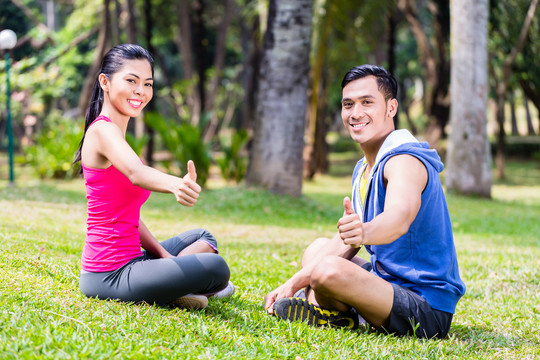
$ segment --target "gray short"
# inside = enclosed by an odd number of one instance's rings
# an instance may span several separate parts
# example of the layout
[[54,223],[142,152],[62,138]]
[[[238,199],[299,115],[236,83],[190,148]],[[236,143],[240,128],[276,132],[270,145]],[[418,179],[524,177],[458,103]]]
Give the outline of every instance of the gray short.
[[[96,297],[100,299],[115,299],[128,302],[143,302],[165,305],[184,295],[192,293],[201,294],[209,294],[214,293],[226,287],[230,276],[229,268],[225,261],[220,255],[213,253],[204,253],[164,259],[155,257],[154,255],[144,251],[142,256],[136,258],[116,270],[108,272],[90,272],[82,271],[79,283],[80,290],[88,297]],[[161,243],[166,250],[173,255],[177,255],[184,248],[197,241],[204,241],[217,250],[217,244],[215,238],[207,231],[203,229],[194,229],[169,239]]]
[[390,315],[389,325],[384,331],[398,335],[412,335],[413,333],[420,338],[444,338],[447,336],[454,314],[434,309],[433,309],[425,299],[411,290],[396,284],[391,283],[394,293],[394,300],[392,309]]

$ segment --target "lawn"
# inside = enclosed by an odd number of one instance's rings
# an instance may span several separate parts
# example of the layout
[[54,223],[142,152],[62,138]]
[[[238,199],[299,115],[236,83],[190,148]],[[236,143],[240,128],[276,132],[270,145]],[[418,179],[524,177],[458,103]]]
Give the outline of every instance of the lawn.
[[533,163],[509,163],[509,180],[493,185],[493,200],[448,195],[462,277],[467,285],[467,292],[458,305],[449,337],[443,341],[381,335],[364,329],[355,331],[312,327],[278,320],[265,314],[262,304],[263,296],[298,270],[303,249],[317,236],[331,236],[335,231],[335,224],[342,212],[342,198],[350,192],[350,177],[322,176],[304,185],[304,196],[298,199],[272,195],[264,191],[230,186],[212,178],[195,208],[180,207],[169,194],[153,194],[142,210],[143,219],[157,237],[163,239],[190,228],[205,227],[215,235],[220,245],[220,252],[229,264],[237,291],[231,299],[213,300],[203,311],[189,311],[143,304],[134,305],[85,298],[78,289],[79,259],[84,240],[85,208],[84,184],[81,180],[65,181],[39,181],[26,177],[18,180],[17,187],[7,187],[5,179],[0,181],[0,240],[3,250],[0,254],[0,358],[103,359],[123,358],[130,359],[165,358],[196,359],[347,359],[420,358],[527,359],[540,358],[540,220],[540,172]]

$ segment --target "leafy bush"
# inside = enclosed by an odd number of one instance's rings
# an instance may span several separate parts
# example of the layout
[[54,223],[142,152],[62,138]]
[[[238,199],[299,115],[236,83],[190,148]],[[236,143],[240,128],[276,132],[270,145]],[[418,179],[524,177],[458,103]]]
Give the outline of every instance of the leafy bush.
[[242,129],[235,132],[233,134],[230,138],[230,144],[226,144],[224,140],[220,140],[223,156],[217,159],[217,162],[221,171],[222,177],[227,180],[233,180],[237,183],[241,182],[245,176],[247,167],[247,158],[241,153],[248,139],[248,135],[246,131]]
[[[159,133],[167,150],[170,152],[176,165],[183,170],[183,174],[187,173],[187,164],[188,160],[193,160],[197,171],[197,183],[204,187],[208,178],[211,159],[209,145],[204,143],[199,128],[187,123],[183,123],[179,124],[171,120],[163,118],[160,114],[153,112],[148,112],[145,117],[145,123]],[[163,164],[170,170],[168,163]]]
[[83,133],[82,122],[78,123],[76,121],[62,117],[60,113],[53,112],[45,119],[43,128],[36,134],[35,143],[24,148],[26,162],[32,166],[36,174],[41,178],[49,178],[68,179],[77,174],[78,168],[72,165],[73,160]]
[[130,146],[139,157],[142,153],[144,148],[148,142],[150,137],[146,134],[139,138],[136,138],[135,136],[128,132],[126,132],[126,134],[125,138],[128,143]]

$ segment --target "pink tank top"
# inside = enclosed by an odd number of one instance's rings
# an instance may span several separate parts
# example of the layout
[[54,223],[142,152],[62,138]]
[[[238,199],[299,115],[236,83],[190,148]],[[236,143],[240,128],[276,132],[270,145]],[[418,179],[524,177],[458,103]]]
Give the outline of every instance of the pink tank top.
[[[87,221],[87,230],[85,244],[83,250],[81,262],[83,270],[94,272],[103,272],[112,271],[117,269],[134,258],[142,255],[139,231],[140,208],[149,197],[151,192],[134,185],[119,171],[112,165],[105,169],[90,168],[82,165],[86,189],[86,196],[88,200]],[[99,116],[91,125],[99,120],[112,121],[104,116]]]

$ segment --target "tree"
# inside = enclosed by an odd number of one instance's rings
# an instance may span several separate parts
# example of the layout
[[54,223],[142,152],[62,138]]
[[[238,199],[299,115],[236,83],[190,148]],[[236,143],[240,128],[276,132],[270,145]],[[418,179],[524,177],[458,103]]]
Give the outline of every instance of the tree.
[[264,37],[262,61],[259,76],[259,86],[253,140],[248,169],[247,180],[249,184],[263,186],[277,193],[295,196],[301,195],[303,162],[302,158],[305,115],[306,108],[312,21],[312,0],[270,0],[267,29]]
[[[496,175],[499,180],[505,178],[505,133],[504,124],[505,120],[504,111],[509,81],[512,74],[512,67],[514,66],[517,56],[524,48],[539,0],[532,0],[529,5],[519,33],[519,36],[510,43],[514,44],[509,53],[503,55],[502,62],[502,69],[498,72],[492,67],[492,73],[495,83],[495,89],[497,101],[497,110],[496,115],[498,126],[496,158]],[[494,31],[501,31],[499,29],[494,27]]]
[[[530,34],[527,38],[525,45],[522,51],[522,56],[517,57],[513,72],[524,95],[524,105],[527,111],[529,99],[537,109],[538,119],[539,124],[538,131],[540,134],[540,68],[536,63],[537,56],[540,52],[540,42],[537,35],[540,34],[540,11],[537,11],[531,25]],[[530,122],[530,115],[528,115],[528,131],[529,135],[534,135],[536,131]]]
[[[384,34],[389,26],[387,21],[388,15],[395,12],[395,5],[393,0],[382,0],[375,2],[364,2],[359,8],[357,0],[317,0],[314,4],[314,20],[312,38],[310,81],[308,99],[307,124],[305,138],[306,142],[304,152],[304,177],[311,180],[316,173],[325,173],[329,166],[328,155],[329,147],[325,140],[330,124],[335,119],[331,116],[340,109],[340,83],[345,71],[364,62],[382,64],[384,60],[384,46],[388,47],[386,53],[393,57],[393,44],[387,45],[377,37],[368,36],[363,34],[379,33]],[[357,26],[350,26],[350,24],[360,24]]]
[[[448,2],[443,0],[427,0],[426,4],[432,19],[430,32],[424,28],[420,12],[419,0],[398,0],[398,7],[408,21],[417,44],[418,50],[418,60],[421,64],[423,77],[425,83],[424,110],[429,119],[426,131],[426,138],[430,144],[435,145],[445,135],[444,130],[449,118],[449,99],[448,94],[450,70],[447,47],[449,34]],[[431,31],[433,35],[429,36]]]
[[110,10],[109,8],[110,0],[104,0],[101,26],[99,32],[96,49],[94,55],[94,59],[88,71],[80,94],[78,107],[82,115],[84,116],[90,100],[95,80],[100,67],[101,61],[107,50],[111,47],[110,40]]
[[447,189],[470,195],[491,196],[491,167],[486,114],[488,89],[487,70],[487,34],[488,0],[471,1],[467,0],[453,0],[451,8],[451,64],[452,68],[451,83],[451,95],[452,101],[450,115],[451,131],[449,137],[445,180]]

